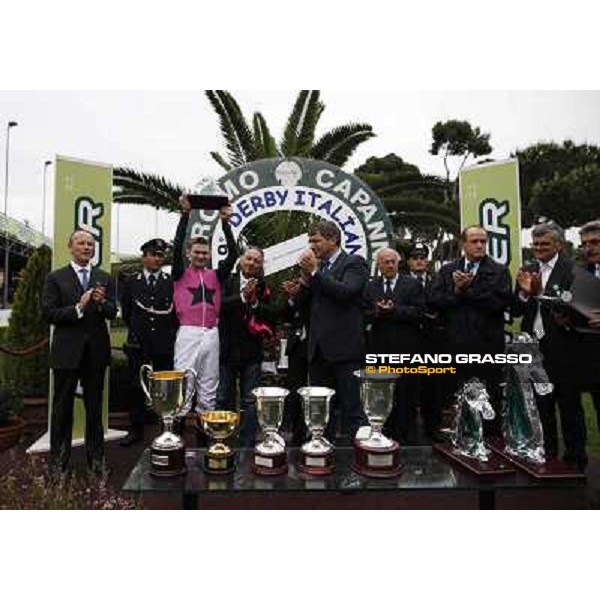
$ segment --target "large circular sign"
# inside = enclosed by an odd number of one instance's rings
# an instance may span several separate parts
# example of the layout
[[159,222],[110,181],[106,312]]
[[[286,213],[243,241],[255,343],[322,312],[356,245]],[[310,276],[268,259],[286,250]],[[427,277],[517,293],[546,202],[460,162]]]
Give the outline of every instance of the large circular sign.
[[[379,249],[390,245],[392,238],[392,226],[382,203],[373,191],[357,177],[325,162],[298,158],[266,159],[247,164],[228,173],[220,179],[219,184],[227,192],[233,207],[231,224],[236,240],[241,235],[245,227],[255,219],[277,211],[301,211],[336,223],[342,234],[342,247],[348,253],[363,256],[372,266],[374,255]],[[212,258],[214,266],[225,256],[227,251],[217,211],[192,211],[187,238],[201,236],[212,239]],[[303,234],[265,249],[265,273],[271,274],[296,264],[299,254],[308,247],[308,234]]]

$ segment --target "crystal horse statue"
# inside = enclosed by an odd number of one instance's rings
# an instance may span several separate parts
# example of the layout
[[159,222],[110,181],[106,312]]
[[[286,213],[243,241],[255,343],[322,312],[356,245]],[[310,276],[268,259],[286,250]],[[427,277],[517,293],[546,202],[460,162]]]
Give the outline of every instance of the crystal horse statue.
[[452,434],[452,442],[457,452],[465,456],[484,462],[488,462],[489,452],[483,443],[483,432],[482,419],[489,420],[495,418],[495,413],[490,403],[489,395],[484,384],[478,378],[472,378],[464,383],[456,393],[457,405],[457,413],[454,430]]
[[507,345],[507,352],[514,354],[532,354],[532,360],[530,364],[520,364],[509,365],[503,408],[502,430],[507,452],[516,457],[537,464],[543,464],[545,461],[543,432],[535,397],[534,390],[540,397],[552,392],[553,387],[542,365],[542,358],[537,342],[526,333],[520,333],[512,342]]

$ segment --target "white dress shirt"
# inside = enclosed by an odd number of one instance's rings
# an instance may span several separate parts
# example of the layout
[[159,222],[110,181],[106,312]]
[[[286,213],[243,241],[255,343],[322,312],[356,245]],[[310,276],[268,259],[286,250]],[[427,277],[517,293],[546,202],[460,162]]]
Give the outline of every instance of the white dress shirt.
[[[85,266],[80,265],[71,260],[70,264],[75,272],[84,291],[88,290],[91,279],[91,273],[92,267],[89,263]],[[83,316],[83,310],[78,303],[75,307],[76,308],[77,316],[80,320]],[[82,281],[83,275],[82,271],[86,271],[88,285],[84,286]]]
[[[393,293],[395,289],[399,276],[397,273],[396,276],[391,279],[391,292]],[[382,280],[383,288],[384,292],[387,292],[387,283],[389,278],[382,276]]]
[[[546,263],[540,263],[541,286],[543,295],[549,279],[558,259],[558,252],[551,260]],[[538,340],[543,338],[545,334],[539,303],[538,304],[536,314],[534,321],[533,328],[535,334]]]
[[[245,297],[243,293],[243,291],[250,280],[251,279],[246,277],[242,274],[241,270],[239,273],[240,279],[240,296],[243,303],[246,304],[247,302]],[[257,307],[259,303],[257,298],[250,307],[255,308]]]

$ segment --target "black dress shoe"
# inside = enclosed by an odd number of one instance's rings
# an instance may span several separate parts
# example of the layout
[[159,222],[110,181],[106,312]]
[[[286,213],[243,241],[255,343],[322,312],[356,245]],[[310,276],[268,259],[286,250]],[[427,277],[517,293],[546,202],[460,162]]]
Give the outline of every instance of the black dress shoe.
[[143,435],[138,432],[129,432],[125,438],[120,441],[120,446],[125,447],[129,447],[135,444],[143,441]]

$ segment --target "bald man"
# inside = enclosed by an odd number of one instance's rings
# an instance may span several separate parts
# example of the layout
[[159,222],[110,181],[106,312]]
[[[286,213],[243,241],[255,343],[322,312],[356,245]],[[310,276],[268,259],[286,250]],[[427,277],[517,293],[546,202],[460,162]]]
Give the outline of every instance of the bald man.
[[[495,354],[504,352],[505,347],[504,326],[504,313],[512,304],[512,288],[510,275],[507,267],[494,261],[487,253],[488,234],[480,225],[465,227],[461,234],[460,241],[464,257],[443,266],[427,295],[428,305],[439,312],[445,330],[447,350],[453,353]],[[457,386],[470,377],[477,377],[484,381],[490,394],[496,417],[493,421],[485,421],[487,433],[500,434],[500,415],[502,370],[500,366],[487,364],[458,364],[456,382]]]
[[53,475],[66,472],[70,458],[72,437],[74,398],[78,382],[82,385],[86,417],[85,436],[85,445],[88,468],[96,475],[104,474],[104,435],[102,421],[102,406],[105,370],[110,364],[111,355],[109,334],[106,321],[115,318],[117,313],[114,282],[108,273],[94,267],[91,262],[94,255],[95,241],[90,232],[79,230],[71,234],[68,244],[72,259],[70,264],[49,274],[45,283],[42,299],[42,307],[45,318],[54,328],[48,363],[54,375],[54,394],[52,404],[50,436],[50,470]]

